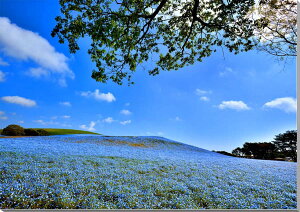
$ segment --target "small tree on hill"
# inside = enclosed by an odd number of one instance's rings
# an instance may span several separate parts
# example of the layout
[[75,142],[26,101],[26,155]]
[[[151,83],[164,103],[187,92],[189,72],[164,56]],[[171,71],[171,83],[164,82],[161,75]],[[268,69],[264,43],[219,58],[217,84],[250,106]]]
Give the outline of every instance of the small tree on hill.
[[46,130],[42,129],[39,129],[37,130],[38,136],[48,136],[49,134]]
[[37,131],[37,130],[32,129],[28,128],[30,129],[25,129],[24,131],[26,136],[38,136],[39,134]]
[[23,136],[25,135],[24,128],[18,125],[9,125],[3,129],[1,134],[3,135],[10,136]]

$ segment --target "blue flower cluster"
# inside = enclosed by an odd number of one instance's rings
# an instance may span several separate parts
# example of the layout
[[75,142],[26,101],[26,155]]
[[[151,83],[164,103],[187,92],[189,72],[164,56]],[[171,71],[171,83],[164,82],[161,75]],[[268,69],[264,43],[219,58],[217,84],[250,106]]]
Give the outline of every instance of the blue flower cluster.
[[73,135],[71,136],[58,136],[11,138],[0,139],[0,208],[32,209],[37,208],[51,208],[110,209],[126,209],[130,208],[155,209],[274,209],[296,209],[296,163],[290,162],[246,159],[230,157],[159,137],[137,137],[121,136],[117,137],[105,136],[85,136]]

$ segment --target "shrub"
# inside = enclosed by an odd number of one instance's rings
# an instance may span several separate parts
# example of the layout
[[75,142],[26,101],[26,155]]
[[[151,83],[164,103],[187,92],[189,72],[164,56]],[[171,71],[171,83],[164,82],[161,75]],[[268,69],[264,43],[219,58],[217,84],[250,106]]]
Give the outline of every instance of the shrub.
[[28,136],[37,136],[40,134],[36,131],[38,130],[30,129],[24,129],[25,135]]
[[2,135],[13,136],[23,136],[25,135],[24,128],[18,125],[9,125],[3,129],[1,133]]
[[49,134],[46,130],[42,129],[38,129],[37,131],[39,136],[48,136]]

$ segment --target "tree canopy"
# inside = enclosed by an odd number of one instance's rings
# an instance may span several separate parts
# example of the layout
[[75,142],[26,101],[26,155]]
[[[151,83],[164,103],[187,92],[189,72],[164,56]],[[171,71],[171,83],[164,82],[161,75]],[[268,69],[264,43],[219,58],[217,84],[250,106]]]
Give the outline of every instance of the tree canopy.
[[259,4],[254,7],[254,19],[258,19],[260,20],[256,26],[254,33],[257,38],[257,49],[268,53],[272,55],[277,56],[281,59],[288,57],[295,57],[297,54],[296,50],[297,44],[297,0],[260,0]]
[[297,161],[297,131],[295,130],[290,130],[292,131],[287,131],[284,133],[276,135],[273,142],[276,147],[278,151],[286,155],[286,156],[293,157],[291,158],[295,161]]
[[[61,15],[56,18],[57,23],[52,32],[52,36],[57,36],[60,43],[68,42],[70,52],[74,53],[79,49],[78,40],[82,37],[89,37],[92,45],[88,51],[97,68],[92,72],[92,76],[96,81],[103,82],[111,81],[121,84],[125,78],[131,83],[132,73],[138,69],[146,69],[150,75],[155,75],[164,70],[175,70],[202,60],[214,53],[219,45],[236,54],[242,51],[247,51],[253,48],[255,44],[253,37],[254,26],[260,20],[254,20],[248,15],[254,4],[254,0],[122,0],[60,0],[61,10]],[[147,68],[142,66],[147,63]],[[154,64],[151,68],[150,64]]]

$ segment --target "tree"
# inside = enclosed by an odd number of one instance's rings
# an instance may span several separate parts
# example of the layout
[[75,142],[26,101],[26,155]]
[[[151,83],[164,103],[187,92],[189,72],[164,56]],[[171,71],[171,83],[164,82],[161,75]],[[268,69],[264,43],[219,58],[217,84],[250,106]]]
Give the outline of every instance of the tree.
[[38,136],[48,136],[49,134],[46,130],[42,129],[37,129],[39,130],[36,130],[38,134]]
[[24,128],[18,125],[12,125],[14,124],[10,125],[9,125],[3,129],[1,134],[3,135],[10,136],[23,136],[25,135]]
[[256,26],[254,33],[258,39],[257,49],[278,57],[281,59],[292,56],[295,57],[297,54],[296,48],[297,46],[297,0],[260,0],[259,5],[254,8],[254,18],[259,18],[260,20]]
[[294,160],[292,161],[297,161],[297,132],[296,130],[292,130],[290,131],[286,131],[285,133],[276,135],[273,142],[272,140],[272,142],[276,147],[279,152],[284,154],[286,157],[290,157]]
[[267,142],[259,143],[253,143],[245,142],[243,146],[242,151],[246,156],[255,158],[256,159],[274,159],[275,155],[276,146],[272,143]]
[[232,154],[240,157],[243,156],[249,157],[257,159],[274,159],[277,154],[276,153],[276,148],[274,144],[269,142],[255,143],[245,142],[247,143],[244,143],[242,148],[239,147],[233,150],[232,153]]
[[242,148],[239,147],[235,148],[232,152],[232,154],[236,156],[241,157],[245,156],[244,151]]
[[122,0],[60,0],[62,14],[56,18],[57,23],[52,32],[52,37],[57,36],[60,43],[68,42],[70,52],[74,53],[79,49],[78,40],[82,37],[88,37],[92,43],[88,52],[96,67],[92,72],[92,78],[100,82],[106,82],[110,80],[122,85],[123,79],[127,79],[129,83],[133,83],[131,79],[132,73],[142,66],[144,62],[155,61],[153,68],[147,62],[147,70],[150,75],[155,75],[164,70],[177,70],[209,56],[220,46],[225,47],[236,54],[242,51],[248,51],[254,47],[256,41],[252,40],[254,25],[260,20],[252,20],[248,15],[254,4],[254,0],[211,0],[207,1],[193,0]]
[[38,136],[39,135],[37,131],[35,129],[27,128],[29,129],[24,129],[25,135],[28,136]]

